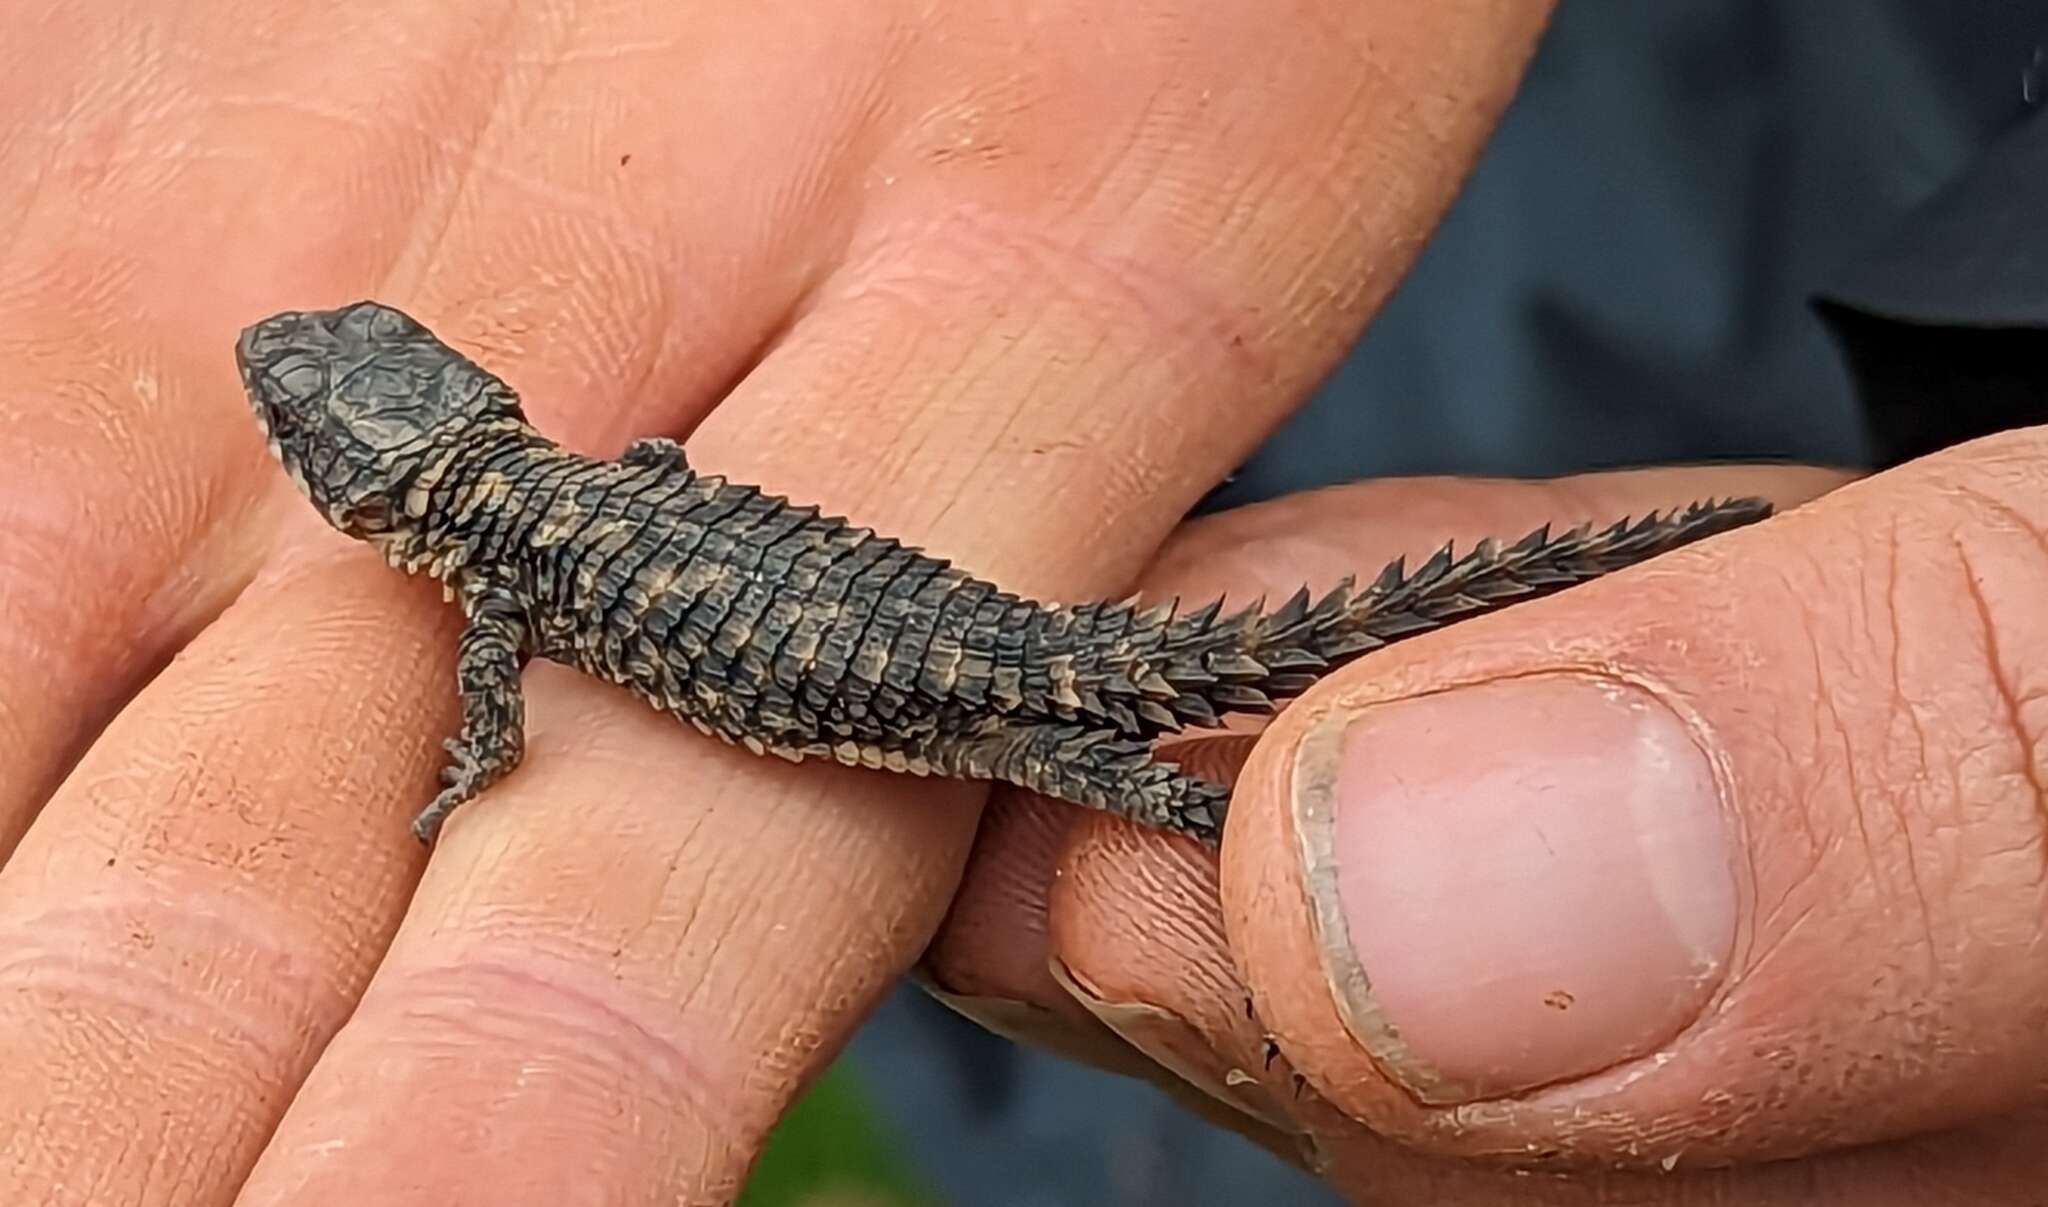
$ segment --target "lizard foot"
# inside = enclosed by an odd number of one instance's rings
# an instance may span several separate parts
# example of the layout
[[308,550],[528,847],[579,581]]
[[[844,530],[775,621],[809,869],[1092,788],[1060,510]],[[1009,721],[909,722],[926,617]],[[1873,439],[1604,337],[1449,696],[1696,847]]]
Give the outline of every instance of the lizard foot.
[[667,438],[643,438],[632,441],[621,454],[619,460],[626,464],[671,471],[686,470],[688,465],[684,449],[678,442]]
[[456,738],[450,738],[442,742],[452,761],[440,771],[440,780],[446,787],[416,816],[411,825],[412,833],[422,844],[431,846],[448,815],[477,794],[485,778],[485,768],[470,745]]

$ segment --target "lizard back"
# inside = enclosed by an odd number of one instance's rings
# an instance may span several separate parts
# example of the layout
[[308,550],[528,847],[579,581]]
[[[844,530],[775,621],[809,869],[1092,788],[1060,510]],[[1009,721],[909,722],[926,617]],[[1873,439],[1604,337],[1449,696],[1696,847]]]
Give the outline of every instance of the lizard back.
[[1388,642],[1584,581],[1770,514],[1765,501],[1740,498],[1558,535],[1540,527],[1512,545],[1483,541],[1461,556],[1446,547],[1412,571],[1397,560],[1361,590],[1348,578],[1317,598],[1304,588],[1276,608],[1094,602],[1056,607],[1021,597],[902,542],[745,485],[696,472],[673,440],[639,439],[613,460],[564,451],[529,424],[512,389],[397,309],[365,301],[335,310],[281,313],[245,329],[235,351],[252,407],[284,469],[332,526],[375,547],[394,567],[439,578],[467,615],[456,672],[465,714],[443,790],[414,824],[429,839],[449,812],[516,767],[525,751],[520,671],[529,656],[550,658],[627,687],[649,703],[753,752],[1009,783],[1212,841],[1219,835],[1229,790],[1154,759],[1152,740],[1187,725],[1214,725],[1226,711],[1269,712],[1331,670]]

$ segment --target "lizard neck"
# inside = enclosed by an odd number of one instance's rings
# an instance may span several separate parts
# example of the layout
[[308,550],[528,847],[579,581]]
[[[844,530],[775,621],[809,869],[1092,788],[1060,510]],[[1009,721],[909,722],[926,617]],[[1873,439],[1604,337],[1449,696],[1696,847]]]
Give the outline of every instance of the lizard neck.
[[502,516],[520,513],[516,503],[538,490],[558,467],[577,458],[520,420],[500,419],[476,426],[440,456],[428,460],[396,501],[409,521],[370,541],[389,564],[409,574],[423,573],[442,581],[451,595],[454,582],[467,567],[492,559],[504,539]]

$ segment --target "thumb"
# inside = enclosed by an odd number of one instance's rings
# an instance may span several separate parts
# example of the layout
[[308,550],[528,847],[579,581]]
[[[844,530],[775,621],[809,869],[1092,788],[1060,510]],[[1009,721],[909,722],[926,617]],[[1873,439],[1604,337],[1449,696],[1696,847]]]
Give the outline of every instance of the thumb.
[[1791,1155],[1952,1125],[2048,1098],[2048,962],[2044,962],[2044,727],[2048,716],[2048,487],[2041,431],[1986,439],[1844,488],[1797,511],[1558,596],[1395,646],[1327,679],[1274,722],[1241,776],[1221,865],[1226,925],[1262,1017],[1295,1067],[1338,1109],[1376,1130],[1440,1152],[1687,1165]]

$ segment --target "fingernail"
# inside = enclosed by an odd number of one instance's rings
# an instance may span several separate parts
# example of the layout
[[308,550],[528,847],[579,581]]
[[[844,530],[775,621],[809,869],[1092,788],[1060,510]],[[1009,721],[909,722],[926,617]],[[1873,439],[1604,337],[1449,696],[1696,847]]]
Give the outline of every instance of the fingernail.
[[1286,1133],[1297,1131],[1254,1076],[1245,1070],[1221,1068],[1226,1064],[1195,1027],[1166,1008],[1144,1002],[1107,1000],[1091,990],[1060,960],[1053,959],[1048,966],[1064,990],[1127,1044],[1187,1085],[1251,1119]]
[[1006,998],[960,994],[945,990],[926,979],[920,981],[927,995],[994,1034],[1020,1044],[1039,1047],[1070,1060],[1129,1076],[1139,1076],[1145,1071],[1145,1060],[1108,1028],[1093,1020],[1082,1023],[1040,1005]]
[[1460,688],[1331,717],[1305,736],[1294,769],[1294,804],[1328,970],[1345,1022],[1386,1074],[1430,1106],[1479,1101],[1579,1078],[1655,1052],[1699,1015],[1726,971],[1737,922],[1736,840],[1711,764],[1687,723],[1640,687],[1590,675],[1555,673]]

